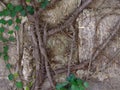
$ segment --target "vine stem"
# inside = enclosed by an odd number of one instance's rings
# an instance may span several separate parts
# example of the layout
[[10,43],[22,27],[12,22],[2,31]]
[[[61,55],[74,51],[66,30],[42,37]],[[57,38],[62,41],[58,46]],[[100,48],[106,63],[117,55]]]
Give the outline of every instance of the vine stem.
[[70,48],[71,51],[70,52],[68,64],[68,71],[67,76],[71,75],[70,74],[70,73],[71,69],[70,71],[71,62],[73,58],[74,47],[75,45],[74,46],[75,42],[75,35],[76,37],[75,33],[76,34],[74,29],[72,25],[70,28],[71,29],[73,33],[72,39],[71,50]]
[[44,43],[43,43],[41,34],[39,30],[40,30],[39,27],[39,23],[38,14],[36,12],[35,17],[35,21],[36,19],[35,26],[35,30],[38,37],[38,41],[41,54],[44,56],[45,60],[45,65],[47,76],[49,80],[52,87],[55,88],[55,86],[52,80],[51,73],[50,75],[50,71],[49,68],[50,70],[48,63],[49,61],[46,50],[44,46]]
[[43,79],[42,80],[43,76],[41,73],[40,62],[40,53],[38,45],[36,36],[35,35],[33,27],[35,26],[31,26],[30,30],[31,32],[33,44],[34,50],[33,51],[33,55],[35,59],[36,69],[36,74],[35,72],[36,76],[36,79],[34,85],[33,85],[31,90],[39,90],[39,86],[40,87],[39,85],[42,83]]

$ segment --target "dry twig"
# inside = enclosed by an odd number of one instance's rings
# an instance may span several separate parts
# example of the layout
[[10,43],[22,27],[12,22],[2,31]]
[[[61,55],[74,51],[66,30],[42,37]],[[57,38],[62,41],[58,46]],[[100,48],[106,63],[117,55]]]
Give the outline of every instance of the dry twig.
[[41,54],[42,55],[44,56],[45,60],[45,65],[47,76],[49,80],[52,87],[55,88],[51,75],[50,72],[49,68],[50,70],[48,63],[49,59],[47,55],[46,49],[45,49],[44,45],[41,34],[39,30],[40,30],[39,27],[40,29],[39,25],[38,14],[36,12],[35,17],[35,21],[36,19],[35,25],[35,29],[38,39],[39,46]]
[[32,88],[32,90],[39,90],[40,84],[42,83],[43,79],[43,75],[41,74],[40,63],[40,54],[38,45],[36,36],[35,35],[34,30],[34,26],[31,26],[31,31],[30,29],[31,32],[33,44],[34,50],[33,51],[33,55],[35,59],[36,69],[36,74],[35,72],[36,76],[36,79],[34,84]]
[[71,44],[72,42],[71,47],[70,51],[71,50],[70,52],[68,64],[68,72],[67,76],[71,75],[70,74],[70,70],[71,72],[70,68],[72,59],[73,59],[73,55],[75,43],[75,35],[76,37],[75,33],[76,35],[74,27],[72,25],[70,29],[71,29],[73,33],[72,40]]

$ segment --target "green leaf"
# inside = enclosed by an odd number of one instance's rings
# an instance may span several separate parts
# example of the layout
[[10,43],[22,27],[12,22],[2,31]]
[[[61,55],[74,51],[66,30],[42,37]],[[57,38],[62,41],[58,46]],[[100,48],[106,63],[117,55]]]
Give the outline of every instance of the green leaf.
[[13,4],[9,3],[8,2],[7,7],[8,9],[13,10],[14,8]]
[[78,87],[81,88],[78,90],[85,90],[85,87],[82,85]]
[[21,82],[16,82],[16,87],[19,88],[23,88],[23,83]]
[[29,85],[27,86],[32,87],[33,83],[33,81],[32,81],[27,84]]
[[17,13],[15,10],[12,10],[10,15],[11,17],[15,17]]
[[13,22],[10,18],[7,22],[10,27],[13,23]]
[[65,79],[69,82],[74,82],[72,81],[76,80],[76,78],[74,74],[71,74]]
[[16,23],[21,23],[21,19],[17,18],[16,19]]
[[8,77],[8,78],[10,81],[14,79],[14,75],[13,74],[9,74]]
[[26,85],[25,90],[29,90],[31,89],[27,86]]
[[72,85],[70,90],[81,90],[78,86],[74,85]]
[[5,38],[4,38],[2,34],[1,33],[0,37],[0,41],[5,42],[9,41]]
[[14,75],[14,78],[16,78],[20,75],[17,73],[12,74]]
[[11,11],[7,9],[4,9],[3,12],[4,17],[5,16],[9,16],[11,13]]
[[62,82],[64,83],[60,83],[56,85],[56,89],[58,89],[58,90],[68,85],[68,82]]
[[90,87],[89,86],[88,82],[84,82],[84,87],[86,88]]
[[17,25],[16,24],[15,28],[17,31],[21,28]]
[[48,0],[44,0],[41,4],[41,8],[45,9],[46,7],[49,3],[49,1]]
[[6,63],[6,68],[9,69],[13,66],[12,65],[8,63],[7,65]]
[[31,0],[26,0],[26,2],[31,2]]
[[2,54],[0,51],[0,56],[1,58]]
[[69,90],[85,90],[85,88],[82,84],[82,86],[75,85],[71,85],[71,89]]
[[7,22],[3,19],[0,19],[0,23],[5,25],[6,23]]
[[0,16],[3,16],[4,14],[4,12],[2,11],[0,11]]
[[0,27],[0,33],[3,33],[4,32],[4,28],[2,27]]
[[78,81],[74,80],[70,82],[70,84],[77,85],[79,84],[76,82]]
[[8,33],[9,34],[13,34],[15,32],[13,30],[9,30]]
[[18,12],[22,11],[24,9],[22,5],[18,5],[15,7],[15,11]]
[[6,46],[3,47],[4,53],[8,52],[9,48],[7,44]]
[[31,6],[27,6],[26,9],[28,11],[30,11],[34,8]]
[[34,13],[34,8],[31,6],[27,6],[26,9],[29,14],[33,15]]
[[7,54],[5,55],[4,56],[4,60],[7,61],[8,61],[9,57]]
[[26,16],[27,14],[25,10],[23,10],[20,12],[22,16]]
[[79,85],[83,84],[84,81],[81,79],[77,78],[76,80],[78,84]]
[[16,39],[12,36],[10,36],[8,40],[12,42],[16,41],[14,40]]

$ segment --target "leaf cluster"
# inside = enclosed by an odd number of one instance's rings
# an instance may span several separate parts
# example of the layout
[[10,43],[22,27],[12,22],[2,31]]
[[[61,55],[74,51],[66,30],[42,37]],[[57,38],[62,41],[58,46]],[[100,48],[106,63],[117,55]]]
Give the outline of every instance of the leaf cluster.
[[[10,70],[12,67],[12,66],[9,62],[9,54],[8,56],[9,47],[10,46],[7,45],[3,46],[3,50],[4,51],[0,52],[0,58],[2,55],[6,65],[6,68],[10,71]],[[13,81],[19,76],[18,73],[16,73],[12,74],[11,71],[9,75],[8,74],[8,79],[11,81]],[[23,83],[20,81],[16,81],[15,84],[17,88],[23,88]],[[12,30],[11,32],[8,33],[12,34]],[[12,39],[12,38],[11,37],[11,39]]]
[[[5,62],[6,66],[6,67],[9,71],[10,75],[9,73],[8,78],[10,81],[14,81],[16,87],[19,88],[23,88],[23,83],[21,81],[17,81],[16,77],[17,78],[19,76],[18,73],[12,73],[11,71],[12,65],[10,64],[8,52],[9,50],[9,46],[7,44],[8,41],[12,42],[16,40],[15,39],[13,35],[14,34],[14,30],[9,30],[8,29],[7,34],[10,36],[7,38],[5,38],[3,33],[7,33],[5,31],[6,29],[5,30],[5,25],[10,26],[14,24],[15,22],[14,28],[17,32],[20,28],[19,25],[21,22],[21,18],[20,20],[19,16],[27,16],[27,14],[33,15],[35,11],[34,7],[30,5],[25,6],[25,7],[22,5],[13,5],[12,3],[8,3],[6,7],[6,8],[1,11],[0,12],[0,18],[1,16],[0,21],[1,26],[0,29],[0,41],[2,41],[3,42],[5,46],[4,45],[3,50],[4,51],[0,52],[0,57],[2,56]],[[48,0],[39,0],[40,2],[40,8],[41,8],[45,9],[47,6],[49,2]],[[30,90],[30,87],[32,86],[29,85],[25,87],[25,90]],[[8,20],[6,20],[3,18],[5,17],[8,16],[12,18]],[[30,0],[26,0],[26,2],[30,3],[32,1]],[[62,90],[61,88],[60,90]]]
[[59,82],[56,86],[56,90],[86,90],[84,89],[88,88],[88,83],[79,78],[75,77],[75,75],[74,74],[70,74],[70,76],[66,78],[66,82],[60,83]]
[[41,0],[41,8],[45,9],[49,3],[49,1],[47,0]]
[[0,12],[0,16],[8,16],[15,17],[19,12],[21,16],[26,16],[27,14],[28,13],[32,15],[34,14],[34,8],[31,6],[26,6],[26,7],[25,9],[23,5],[13,5],[12,3],[8,3],[6,8],[1,11]]
[[[14,73],[14,75],[11,71],[12,65],[10,64],[8,52],[9,50],[9,46],[7,44],[8,41],[12,42],[16,40],[15,39],[13,35],[14,31],[15,30],[9,30],[8,29],[7,34],[10,36],[7,38],[6,39],[3,35],[3,33],[6,33],[5,30],[6,30],[4,25],[10,26],[15,23],[16,23],[15,27],[14,28],[17,32],[20,28],[19,25],[21,22],[21,18],[20,20],[19,15],[23,16],[27,16],[25,15],[29,14],[33,15],[34,13],[34,8],[31,6],[26,6],[26,8],[25,8],[21,5],[16,5],[16,6],[10,3],[8,3],[6,7],[6,8],[1,11],[0,12],[0,17],[2,17],[0,20],[1,27],[0,28],[0,42],[1,40],[4,44],[2,53],[1,51],[0,53],[0,57],[2,56],[6,65],[6,67],[9,71],[10,75],[9,73],[8,78],[10,81],[14,81],[16,87],[19,88],[23,88],[23,83],[20,81],[15,80],[18,78],[18,75],[19,77],[18,73]],[[12,18],[8,20],[6,20],[4,18],[5,16],[8,16]]]

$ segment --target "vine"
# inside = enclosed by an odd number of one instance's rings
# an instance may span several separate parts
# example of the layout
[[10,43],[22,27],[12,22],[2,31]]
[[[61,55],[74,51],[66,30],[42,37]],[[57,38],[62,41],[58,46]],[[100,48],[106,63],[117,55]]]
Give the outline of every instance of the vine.
[[[1,23],[0,30],[0,40],[3,44],[4,45],[3,47],[3,51],[0,52],[0,57],[3,57],[4,61],[9,72],[8,78],[10,81],[14,81],[15,84],[17,88],[23,88],[23,84],[22,80],[18,81],[17,80],[16,78],[19,76],[18,73],[14,73],[14,75],[11,70],[13,65],[10,64],[8,52],[9,51],[9,47],[8,43],[16,41],[16,39],[14,35],[15,32],[19,30],[20,30],[21,19],[20,16],[24,16],[23,17],[27,16],[27,14],[33,15],[35,10],[34,10],[33,6],[28,5],[25,7],[22,5],[13,5],[12,3],[8,3],[6,6],[6,8],[1,11],[0,12],[0,25]],[[41,6],[40,7],[44,9],[47,5],[48,4],[48,0],[39,0],[37,1],[41,2]],[[13,25],[14,23],[14,29],[12,30],[8,30],[5,28],[7,26],[8,28]],[[30,0],[26,0],[26,4],[27,2],[29,3],[32,1]],[[29,88],[27,85],[25,90],[29,90]],[[11,19],[6,19],[5,17],[9,17]],[[8,37],[5,37],[4,33],[5,35],[6,33]],[[7,30],[7,33],[6,32]]]
[[[19,75],[18,73],[12,73],[12,70],[11,70],[13,66],[10,62],[9,58],[10,56],[8,55],[9,47],[9,43],[11,42],[15,42],[16,40],[14,33],[20,30],[21,18],[21,16],[24,17],[28,15],[28,14],[33,15],[34,15],[34,13],[36,9],[36,8],[31,5],[32,0],[25,0],[27,4],[25,6],[21,5],[13,5],[12,3],[8,3],[6,6],[6,8],[1,11],[0,12],[0,25],[1,23],[0,30],[0,41],[4,44],[3,49],[0,53],[0,57],[3,57],[3,59],[9,72],[8,78],[9,80],[14,82],[15,86],[19,89],[23,89],[24,87],[22,80],[19,80],[17,79]],[[72,74],[70,74],[67,78],[67,82],[61,84],[57,84],[56,87],[57,90],[86,90],[84,89],[88,87],[88,86],[87,82],[82,81],[81,79],[77,78]],[[49,3],[49,1],[47,0],[38,0],[39,4],[39,8],[42,8],[42,10],[46,8]],[[40,40],[39,43],[40,45],[42,45],[38,47],[44,52],[41,52],[41,56],[42,54],[46,60],[47,60],[46,62],[46,66],[49,66],[48,65],[47,61],[48,57],[47,56],[45,51],[44,53],[45,49],[42,47],[43,46],[45,46],[41,44],[42,40],[38,39]],[[48,73],[48,79],[49,77],[52,83],[52,81],[48,68],[48,67],[46,67],[46,73],[47,71]],[[29,86],[25,86],[25,90],[30,90],[31,85],[27,85]],[[10,30],[6,29],[6,25],[8,28],[12,26],[13,27],[12,31],[10,28]],[[38,21],[36,25],[38,24],[39,27],[39,23]],[[38,35],[38,37],[42,37],[40,36]],[[40,32],[36,33],[39,34],[39,33]],[[78,15],[73,15],[76,16]],[[8,37],[5,36],[7,35]],[[6,17],[8,18],[5,18]]]

